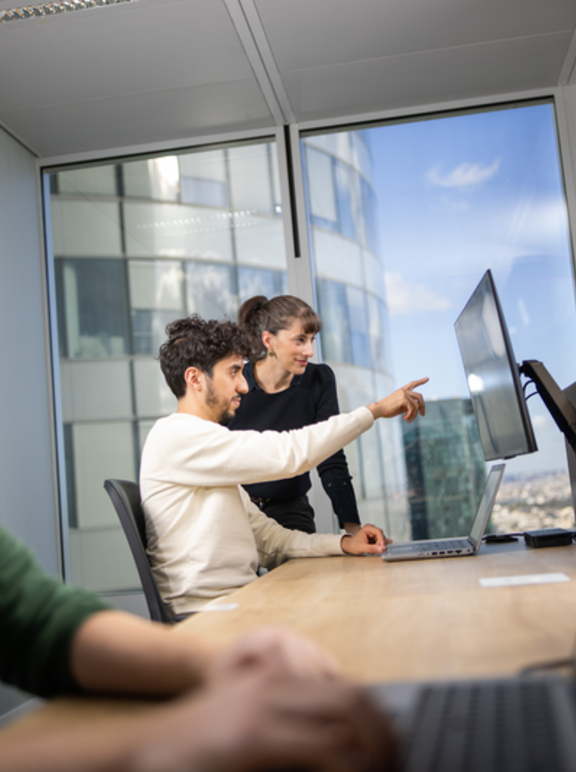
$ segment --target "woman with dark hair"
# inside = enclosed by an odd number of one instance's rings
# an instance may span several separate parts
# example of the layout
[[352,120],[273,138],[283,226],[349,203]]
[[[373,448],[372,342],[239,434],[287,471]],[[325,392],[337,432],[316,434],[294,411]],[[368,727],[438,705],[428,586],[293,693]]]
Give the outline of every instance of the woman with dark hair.
[[[313,342],[322,325],[320,318],[308,304],[296,297],[285,294],[268,300],[263,296],[252,297],[240,307],[237,324],[252,337],[251,357],[244,370],[249,389],[228,428],[235,430],[247,429],[284,431],[294,429],[325,420],[339,412],[335,376],[329,365],[309,363],[313,354]],[[306,495],[311,486],[310,475],[306,473],[293,478],[244,486],[253,501],[268,515],[285,527],[310,533],[315,532],[314,512]],[[340,450],[317,466],[320,478],[342,528],[354,535],[361,527],[354,491],[344,451]]]

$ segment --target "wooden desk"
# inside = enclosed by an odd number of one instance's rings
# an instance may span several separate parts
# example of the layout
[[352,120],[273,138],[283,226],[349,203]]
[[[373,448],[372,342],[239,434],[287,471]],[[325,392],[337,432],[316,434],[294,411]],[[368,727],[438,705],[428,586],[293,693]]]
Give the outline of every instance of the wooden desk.
[[[385,563],[378,557],[345,557],[293,560],[231,595],[223,603],[239,603],[236,610],[198,614],[177,626],[174,634],[195,635],[218,644],[231,643],[241,634],[263,624],[283,624],[307,636],[328,649],[338,660],[347,674],[364,682],[451,678],[512,674],[528,664],[569,657],[576,637],[576,546],[532,550],[521,543],[484,546],[477,556],[391,563]],[[479,578],[559,572],[569,575],[570,582],[486,589],[480,586]]]
[[[283,624],[306,635],[331,651],[349,676],[364,682],[451,678],[511,674],[527,664],[570,657],[576,633],[576,546],[531,550],[518,544],[483,547],[480,556],[386,564],[378,557],[362,558],[342,557],[291,561],[230,596],[223,603],[239,603],[236,610],[197,614],[174,628],[174,635],[194,635],[216,644],[227,644],[251,629],[266,624]],[[1,738],[47,735],[63,724],[75,727],[134,716],[154,706],[154,702],[60,698],[4,729]],[[486,589],[478,585],[481,577],[562,572],[571,578],[570,583]]]

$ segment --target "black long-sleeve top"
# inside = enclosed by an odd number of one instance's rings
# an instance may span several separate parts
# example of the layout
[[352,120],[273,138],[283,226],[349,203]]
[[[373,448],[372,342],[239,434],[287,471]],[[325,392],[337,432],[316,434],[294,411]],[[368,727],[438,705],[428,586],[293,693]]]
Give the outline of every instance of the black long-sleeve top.
[[[242,398],[242,402],[229,426],[233,430],[266,430],[285,431],[299,428],[325,420],[339,412],[335,376],[329,365],[309,363],[303,375],[294,376],[289,387],[281,392],[270,394],[261,389],[254,378],[253,365],[249,362],[243,370],[250,390]],[[330,498],[341,527],[345,522],[360,523],[353,486],[344,452],[340,450],[317,466],[324,489]],[[309,472],[296,477],[276,481],[252,484],[244,486],[251,497],[278,499],[288,499],[306,494],[311,485]]]

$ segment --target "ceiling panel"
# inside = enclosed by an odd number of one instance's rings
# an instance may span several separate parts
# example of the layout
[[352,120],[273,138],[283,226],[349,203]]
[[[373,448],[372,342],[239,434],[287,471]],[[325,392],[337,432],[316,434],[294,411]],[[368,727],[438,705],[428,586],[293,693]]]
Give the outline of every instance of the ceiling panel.
[[576,24],[576,2],[570,0],[427,0],[319,0],[254,0],[281,72],[380,58],[385,56],[475,44],[561,31],[573,31]]
[[161,3],[148,1],[135,4],[73,12],[36,22],[32,20],[0,25],[0,72],[10,72],[9,77],[0,77],[0,99],[3,113],[35,106],[74,102],[113,96],[253,77],[251,69],[224,6],[211,0],[196,0],[186,3],[165,1]]
[[[272,126],[282,108],[274,106],[275,92],[285,108],[284,89],[299,121],[328,118],[557,86],[561,71],[568,80],[576,53],[576,0],[141,0],[131,3],[63,14],[52,17],[0,24],[0,122],[40,155],[56,155],[174,140],[194,136]],[[0,0],[0,10],[16,5],[15,0]]]
[[270,125],[270,117],[258,87],[252,79],[226,83],[200,85],[187,88],[160,91],[153,95],[144,93],[100,100],[46,107],[12,113],[6,117],[0,112],[0,121],[9,126],[15,135],[24,138],[31,148],[41,156],[47,156],[165,141],[227,131],[260,128]]
[[570,42],[571,34],[565,33],[491,44],[436,51],[286,73],[283,77],[290,100],[300,121],[323,119],[331,117],[373,112],[410,106],[508,93],[536,88],[545,88],[555,81],[564,59],[564,53]]

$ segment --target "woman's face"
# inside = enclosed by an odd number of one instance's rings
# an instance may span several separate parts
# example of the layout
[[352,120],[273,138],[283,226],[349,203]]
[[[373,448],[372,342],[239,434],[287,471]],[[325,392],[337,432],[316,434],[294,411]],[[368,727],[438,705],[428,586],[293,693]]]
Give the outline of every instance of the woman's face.
[[274,352],[277,361],[285,370],[295,375],[304,374],[308,361],[314,355],[313,344],[316,336],[315,332],[311,334],[305,332],[301,321],[296,318],[287,329],[281,330],[275,335],[269,332],[263,332],[263,341],[269,351]]

